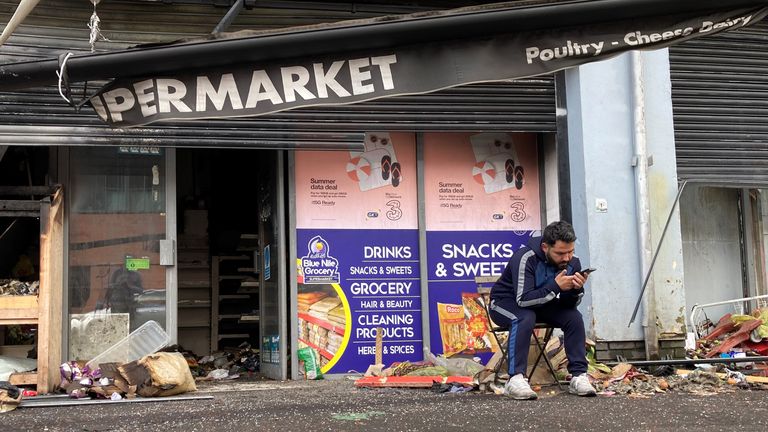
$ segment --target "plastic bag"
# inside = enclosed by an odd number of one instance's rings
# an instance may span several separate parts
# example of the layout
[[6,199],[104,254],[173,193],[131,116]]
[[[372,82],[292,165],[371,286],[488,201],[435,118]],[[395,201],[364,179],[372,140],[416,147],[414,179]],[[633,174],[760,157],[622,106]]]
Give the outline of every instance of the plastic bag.
[[23,397],[20,389],[6,381],[0,381],[0,413],[11,411],[17,408]]
[[446,377],[451,375],[445,367],[439,366],[431,366],[429,367],[421,368],[413,371],[406,374],[406,376],[441,376]]
[[463,358],[447,358],[441,355],[436,357],[426,349],[424,349],[425,359],[429,361],[436,366],[444,367],[451,376],[473,376],[485,368],[483,365],[471,359]]
[[31,371],[37,368],[37,360],[33,359],[29,359],[6,356],[0,356],[0,381],[9,381],[10,375],[16,372],[24,372]]
[[298,350],[299,365],[303,364],[304,373],[306,379],[322,379],[323,377],[319,363],[319,359],[317,351],[309,347],[305,347]]
[[170,396],[193,391],[196,391],[196,387],[195,382],[185,358],[179,353],[159,352],[144,357],[138,361],[139,365],[145,367],[151,377],[153,387],[160,389],[156,396]]

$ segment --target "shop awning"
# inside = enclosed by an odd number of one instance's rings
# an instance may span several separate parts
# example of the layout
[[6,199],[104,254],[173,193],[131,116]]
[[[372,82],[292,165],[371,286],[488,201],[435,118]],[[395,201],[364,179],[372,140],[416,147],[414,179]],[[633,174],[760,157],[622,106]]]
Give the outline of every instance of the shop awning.
[[418,94],[471,83],[506,80],[539,75],[613,56],[632,49],[656,49],[693,38],[748,25],[763,18],[768,11],[768,0],[677,0],[595,0],[510,2],[447,11],[342,22],[329,25],[303,27],[206,41],[146,47],[117,52],[80,55],[0,66],[0,91],[58,83],[56,71],[64,72],[63,87],[90,80],[116,79],[91,100],[100,118],[118,127],[147,124],[158,120],[253,116],[300,107],[345,104],[405,94]]

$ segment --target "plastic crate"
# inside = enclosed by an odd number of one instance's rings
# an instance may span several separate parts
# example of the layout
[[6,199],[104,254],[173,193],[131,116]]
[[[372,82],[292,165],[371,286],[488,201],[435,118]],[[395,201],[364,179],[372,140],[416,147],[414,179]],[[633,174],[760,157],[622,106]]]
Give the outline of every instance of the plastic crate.
[[92,369],[97,367],[101,364],[114,362],[121,363],[125,363],[137,360],[146,355],[154,353],[166,346],[170,341],[170,337],[156,321],[149,320],[120,341],[89,361],[86,365]]

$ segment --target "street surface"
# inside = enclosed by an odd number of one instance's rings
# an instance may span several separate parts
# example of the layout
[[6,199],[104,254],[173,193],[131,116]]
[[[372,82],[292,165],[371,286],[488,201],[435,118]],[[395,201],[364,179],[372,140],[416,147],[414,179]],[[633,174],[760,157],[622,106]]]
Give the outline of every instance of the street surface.
[[334,431],[447,431],[451,430],[496,431],[585,431],[709,431],[768,430],[768,391],[739,390],[729,393],[703,396],[680,393],[661,394],[648,398],[633,398],[625,396],[582,398],[555,391],[556,387],[545,387],[538,401],[514,401],[501,396],[473,392],[461,394],[434,393],[427,389],[356,389],[351,381],[337,379],[314,382],[294,381],[288,382],[254,381],[199,384],[199,392],[186,395],[214,395],[212,400],[153,402],[42,408],[22,408],[0,415],[2,431],[145,431],[160,432],[183,431],[298,431],[307,432]]

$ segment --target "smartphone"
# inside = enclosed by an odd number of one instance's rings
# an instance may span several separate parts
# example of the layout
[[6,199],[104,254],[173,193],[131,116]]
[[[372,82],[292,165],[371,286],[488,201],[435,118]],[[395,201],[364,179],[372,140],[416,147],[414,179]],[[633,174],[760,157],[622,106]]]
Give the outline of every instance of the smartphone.
[[587,275],[597,270],[594,268],[587,268],[580,271],[578,272],[584,275]]

